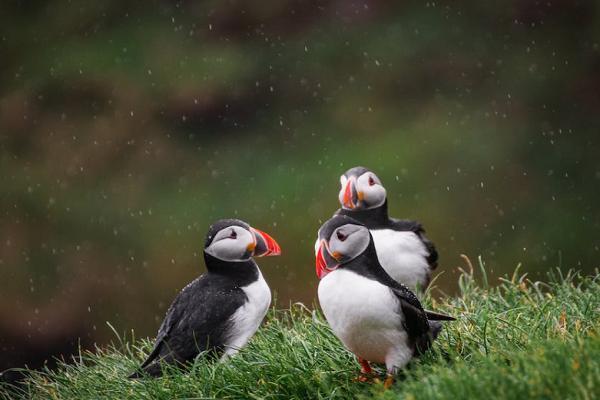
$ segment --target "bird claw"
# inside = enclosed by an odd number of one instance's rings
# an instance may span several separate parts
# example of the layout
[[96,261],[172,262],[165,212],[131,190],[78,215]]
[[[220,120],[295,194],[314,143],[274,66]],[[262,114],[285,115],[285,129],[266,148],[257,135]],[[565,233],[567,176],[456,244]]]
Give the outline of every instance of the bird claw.
[[355,382],[365,383],[374,384],[381,384],[381,380],[376,376],[373,375],[375,374],[366,374],[361,372],[358,376],[354,377],[353,380]]
[[394,376],[390,375],[388,375],[384,381],[377,377],[371,376],[364,374],[361,373],[356,377],[352,380],[356,382],[367,383],[378,385],[383,383],[383,386],[385,390],[390,389],[394,382],[395,381]]

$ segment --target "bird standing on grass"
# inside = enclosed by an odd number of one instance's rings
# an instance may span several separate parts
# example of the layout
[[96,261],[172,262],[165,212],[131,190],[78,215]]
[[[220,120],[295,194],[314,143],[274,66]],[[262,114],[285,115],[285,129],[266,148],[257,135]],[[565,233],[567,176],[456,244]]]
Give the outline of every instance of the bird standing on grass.
[[390,387],[396,373],[408,363],[413,357],[420,354],[428,349],[441,330],[440,320],[454,320],[452,317],[424,310],[415,295],[405,286],[392,279],[385,271],[379,263],[371,234],[365,225],[347,216],[334,216],[321,227],[318,234],[318,248],[316,258],[316,271],[320,281],[318,288],[318,297],[323,312],[333,331],[346,347],[358,357],[362,368],[359,380],[365,381],[372,372],[369,362],[384,363],[387,369],[386,388]]
[[265,316],[271,301],[271,292],[258,267],[252,257],[279,255],[281,251],[279,245],[267,234],[251,227],[245,222],[234,219],[217,220],[209,229],[204,246],[204,255],[207,272],[187,285],[176,297],[167,312],[164,320],[159,329],[153,349],[138,371],[133,373],[129,378],[139,378],[145,374],[156,377],[162,375],[161,363],[183,366],[191,361],[203,351],[218,357],[226,357],[234,354],[247,343],[254,334]]
[[354,167],[345,172],[340,178],[341,186],[339,198],[342,207],[335,213],[339,215],[346,215],[366,225],[372,234],[379,261],[386,272],[395,280],[407,286],[412,290],[419,288],[424,290],[429,284],[433,270],[437,267],[438,254],[432,242],[426,238],[422,225],[418,221],[392,219],[388,215],[387,193],[380,180],[373,172],[363,167]]

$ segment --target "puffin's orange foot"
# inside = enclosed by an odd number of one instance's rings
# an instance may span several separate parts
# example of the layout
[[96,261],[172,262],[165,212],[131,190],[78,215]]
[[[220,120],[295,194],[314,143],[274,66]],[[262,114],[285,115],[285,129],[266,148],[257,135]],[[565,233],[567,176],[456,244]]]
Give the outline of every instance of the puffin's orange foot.
[[370,365],[369,361],[359,358],[358,361],[360,363],[361,367],[361,374],[371,375],[373,372],[370,366]]
[[354,381],[359,382],[366,383],[371,381],[373,377],[373,372],[368,361],[358,357],[358,361],[361,366],[361,370],[359,375],[355,378],[354,377]]
[[386,377],[384,384],[384,389],[388,389],[393,385],[394,381],[394,376],[390,374],[389,373]]

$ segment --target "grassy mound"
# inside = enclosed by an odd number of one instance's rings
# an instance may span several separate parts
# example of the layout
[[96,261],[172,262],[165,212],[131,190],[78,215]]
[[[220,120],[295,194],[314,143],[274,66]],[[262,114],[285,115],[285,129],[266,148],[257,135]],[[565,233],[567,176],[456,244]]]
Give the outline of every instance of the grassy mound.
[[560,272],[550,273],[546,282],[532,282],[517,273],[502,280],[498,286],[488,287],[484,269],[479,284],[471,272],[464,272],[459,279],[460,295],[436,301],[427,296],[427,306],[459,317],[458,321],[447,324],[431,352],[411,364],[391,390],[385,392],[381,384],[355,383],[353,379],[358,371],[358,364],[334,336],[321,315],[301,305],[294,305],[288,310],[272,310],[262,327],[246,348],[228,362],[212,364],[200,358],[187,374],[172,369],[161,379],[133,381],[125,377],[141,363],[151,346],[150,340],[126,341],[87,353],[53,371],[32,372],[31,377],[17,393],[4,390],[0,397],[19,396],[25,398],[66,399],[283,398],[345,398],[360,397],[421,399],[570,398],[593,399],[600,395],[600,340],[598,336],[600,309],[600,275],[585,277],[572,273],[563,276]]

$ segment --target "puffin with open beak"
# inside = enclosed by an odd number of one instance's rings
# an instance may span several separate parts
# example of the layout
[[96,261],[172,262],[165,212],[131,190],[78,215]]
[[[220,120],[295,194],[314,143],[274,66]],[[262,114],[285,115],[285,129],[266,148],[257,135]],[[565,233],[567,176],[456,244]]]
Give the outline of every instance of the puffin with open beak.
[[388,214],[387,192],[379,178],[371,171],[363,167],[354,167],[345,172],[340,178],[341,188],[339,195],[341,207],[335,214],[349,216],[365,224],[369,229],[372,235],[379,260],[382,266],[393,279],[407,286],[412,290],[425,289],[429,284],[433,270],[437,267],[438,255],[434,245],[425,235],[425,231],[419,222],[411,220],[402,220],[390,218]]
[[204,256],[207,272],[187,285],[176,297],[169,308],[159,329],[153,349],[141,366],[139,371],[134,372],[129,378],[139,378],[145,375],[156,377],[162,375],[162,364],[185,366],[192,362],[201,352],[206,352],[212,356],[223,358],[233,355],[246,344],[256,331],[266,314],[271,302],[271,293],[253,257],[280,255],[281,250],[276,241],[267,234],[238,219],[224,219],[216,222],[209,228],[204,247]]
[[414,357],[428,350],[441,329],[441,320],[454,320],[452,317],[424,310],[416,296],[405,286],[392,279],[381,266],[378,260],[374,243],[368,228],[363,224],[347,216],[338,215],[326,222],[319,230],[316,260],[316,272],[320,280],[318,291],[319,302],[323,312],[334,333],[341,340],[345,347],[357,356],[361,365],[360,381],[366,381],[372,372],[369,362],[385,364],[387,370],[386,389],[392,384],[396,373]]

